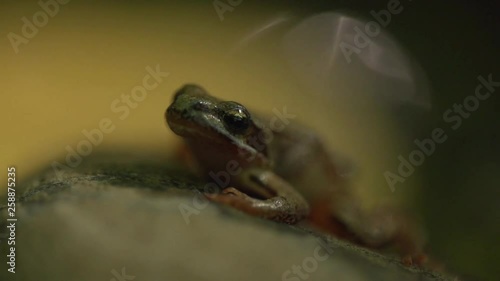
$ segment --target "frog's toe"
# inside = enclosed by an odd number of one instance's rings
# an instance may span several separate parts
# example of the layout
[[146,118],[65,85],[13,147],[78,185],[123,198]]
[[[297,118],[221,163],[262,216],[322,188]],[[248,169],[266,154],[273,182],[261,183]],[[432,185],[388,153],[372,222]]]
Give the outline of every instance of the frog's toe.
[[237,197],[244,198],[248,196],[246,195],[235,188],[231,187],[227,188],[226,188],[220,193],[206,193],[204,194],[207,198],[212,199],[229,196],[233,197]]
[[241,197],[245,197],[247,196],[235,188],[231,187],[228,188],[224,189],[222,192],[222,194],[233,196]]
[[230,187],[229,188],[225,188],[221,193],[206,193],[205,196],[210,200],[216,202],[223,203],[231,205],[230,203],[241,200],[249,201],[250,197],[236,189],[237,188]]

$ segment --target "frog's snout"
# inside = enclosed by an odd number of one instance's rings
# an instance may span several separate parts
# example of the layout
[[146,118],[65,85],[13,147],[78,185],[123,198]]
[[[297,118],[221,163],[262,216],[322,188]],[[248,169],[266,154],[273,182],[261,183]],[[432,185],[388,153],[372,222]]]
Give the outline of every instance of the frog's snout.
[[167,109],[165,113],[165,118],[167,121],[169,123],[174,120],[179,119],[182,117],[182,113],[173,106],[173,104],[172,103]]

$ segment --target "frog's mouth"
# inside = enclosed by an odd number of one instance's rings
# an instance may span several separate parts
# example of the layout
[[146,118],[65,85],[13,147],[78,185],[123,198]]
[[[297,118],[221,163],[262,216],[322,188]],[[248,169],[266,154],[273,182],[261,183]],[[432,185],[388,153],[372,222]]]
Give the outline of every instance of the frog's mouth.
[[189,138],[197,139],[201,141],[209,141],[219,143],[223,143],[217,135],[217,132],[210,130],[203,129],[193,126],[192,128],[189,123],[188,125],[182,124],[186,121],[181,120],[179,123],[168,122],[170,129],[176,134],[182,137]]

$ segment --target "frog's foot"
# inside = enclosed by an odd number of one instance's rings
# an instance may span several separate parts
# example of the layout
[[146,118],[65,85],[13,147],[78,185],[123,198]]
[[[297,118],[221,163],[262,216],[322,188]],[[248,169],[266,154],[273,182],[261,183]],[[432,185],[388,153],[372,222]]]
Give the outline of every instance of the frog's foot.
[[424,254],[416,254],[414,255],[406,255],[402,257],[402,263],[407,266],[413,266],[411,265],[421,266],[427,263],[427,256]]
[[392,242],[396,247],[402,257],[402,263],[408,266],[415,265],[417,266],[428,265],[428,258],[423,249],[423,235],[420,230],[414,225],[410,225],[406,224],[401,226],[400,227]]
[[308,221],[316,228],[320,230],[328,233],[338,238],[350,241],[355,243],[359,243],[359,240],[356,235],[349,230],[344,223],[332,216],[330,208],[331,208],[331,200],[327,199],[321,199],[316,201],[311,204],[311,210],[308,217]]
[[291,203],[283,197],[279,196],[264,200],[256,199],[249,196],[232,187],[224,189],[221,194],[204,194],[209,200],[236,208],[248,214],[290,224],[295,224],[305,216],[293,208]]

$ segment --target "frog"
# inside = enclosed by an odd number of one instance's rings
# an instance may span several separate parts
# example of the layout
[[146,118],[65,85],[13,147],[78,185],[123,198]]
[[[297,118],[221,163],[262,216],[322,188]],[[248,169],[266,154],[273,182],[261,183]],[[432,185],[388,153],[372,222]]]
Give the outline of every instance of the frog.
[[415,260],[423,260],[422,249],[423,241],[409,223],[390,212],[370,212],[363,209],[354,196],[349,184],[353,169],[351,163],[342,156],[331,152],[314,131],[301,124],[287,120],[278,125],[277,118],[266,118],[250,112],[247,108],[238,102],[222,100],[211,95],[202,87],[196,84],[186,84],[174,93],[173,100],[165,112],[165,118],[169,128],[184,140],[184,154],[198,174],[211,180],[218,179],[220,192],[208,192],[204,194],[210,201],[234,208],[250,215],[288,224],[296,224],[305,222],[336,236],[374,249],[395,243],[402,253],[407,264],[411,264]]

